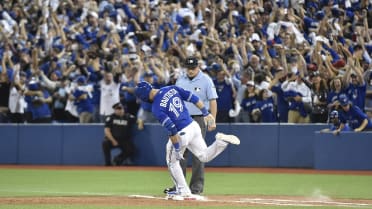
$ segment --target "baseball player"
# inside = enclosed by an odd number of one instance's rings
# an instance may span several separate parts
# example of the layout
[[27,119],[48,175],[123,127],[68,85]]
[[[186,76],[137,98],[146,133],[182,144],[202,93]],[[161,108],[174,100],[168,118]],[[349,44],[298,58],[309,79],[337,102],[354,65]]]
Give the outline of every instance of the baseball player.
[[212,128],[216,126],[214,117],[209,113],[201,100],[189,91],[176,86],[167,86],[159,89],[155,89],[148,83],[144,81],[139,83],[135,89],[135,95],[143,101],[152,103],[152,112],[159,121],[162,126],[168,131],[169,136],[169,140],[166,146],[166,160],[176,191],[171,191],[167,193],[167,198],[177,200],[195,200],[202,199],[201,196],[192,194],[188,186],[180,165],[179,160],[183,160],[183,152],[188,148],[201,162],[209,162],[217,156],[226,148],[229,143],[239,145],[240,141],[236,136],[219,133],[216,134],[216,141],[208,147],[203,139],[199,125],[191,117],[185,105],[185,101],[191,102],[197,106],[201,111],[208,126]]

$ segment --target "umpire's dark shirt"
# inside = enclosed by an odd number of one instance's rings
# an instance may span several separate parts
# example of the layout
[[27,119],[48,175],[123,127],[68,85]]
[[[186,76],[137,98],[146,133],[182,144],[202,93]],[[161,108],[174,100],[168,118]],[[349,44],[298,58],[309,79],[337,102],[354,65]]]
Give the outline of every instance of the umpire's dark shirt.
[[123,117],[113,114],[107,117],[105,123],[105,128],[110,128],[111,132],[113,136],[117,141],[130,140],[130,139],[132,135],[132,127],[136,120],[134,116],[128,113],[125,113]]

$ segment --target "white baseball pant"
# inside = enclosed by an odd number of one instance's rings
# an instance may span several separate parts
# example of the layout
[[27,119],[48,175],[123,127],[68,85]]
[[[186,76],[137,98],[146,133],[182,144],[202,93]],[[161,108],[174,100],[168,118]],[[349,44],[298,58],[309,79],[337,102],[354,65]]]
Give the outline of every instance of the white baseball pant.
[[[180,135],[180,143],[181,147],[180,151],[182,156],[185,149],[189,149],[200,161],[205,163],[211,161],[223,151],[227,148],[228,143],[220,140],[215,140],[208,148],[202,136],[200,127],[194,120],[192,123],[177,133]],[[175,150],[171,141],[169,140],[167,144],[166,151],[166,160],[172,179],[177,190],[179,192],[182,194],[192,194],[188,186],[185,178],[183,174],[182,169],[179,162],[176,158]]]

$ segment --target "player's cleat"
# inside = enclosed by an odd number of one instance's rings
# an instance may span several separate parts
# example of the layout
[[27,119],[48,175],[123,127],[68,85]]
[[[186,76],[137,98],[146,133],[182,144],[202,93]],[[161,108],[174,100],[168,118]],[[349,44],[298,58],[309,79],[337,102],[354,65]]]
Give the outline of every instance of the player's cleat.
[[176,189],[174,186],[172,187],[165,188],[163,192],[166,194],[169,192],[177,191],[176,190]]
[[224,134],[220,132],[218,132],[215,137],[216,137],[217,140],[221,140],[232,144],[239,145],[240,143],[240,142],[239,138],[234,135],[230,135]]
[[168,200],[184,201],[201,201],[206,199],[204,197],[200,195],[190,194],[182,194],[178,192],[174,191],[167,193],[166,198]]

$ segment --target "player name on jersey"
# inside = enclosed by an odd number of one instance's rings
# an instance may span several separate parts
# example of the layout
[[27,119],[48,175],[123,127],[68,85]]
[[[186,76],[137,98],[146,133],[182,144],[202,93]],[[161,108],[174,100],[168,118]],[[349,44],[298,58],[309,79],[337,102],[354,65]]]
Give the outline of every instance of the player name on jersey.
[[165,107],[166,107],[169,100],[173,95],[177,94],[177,91],[175,89],[171,89],[167,92],[166,92],[161,100],[160,106]]

